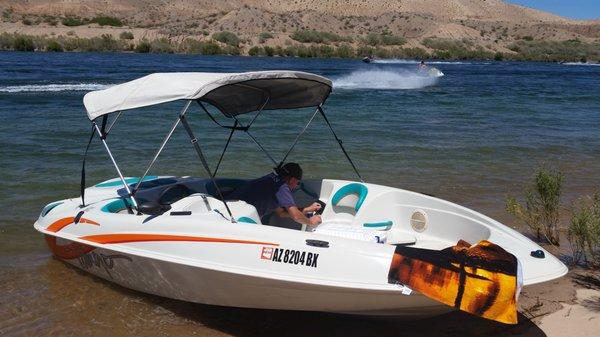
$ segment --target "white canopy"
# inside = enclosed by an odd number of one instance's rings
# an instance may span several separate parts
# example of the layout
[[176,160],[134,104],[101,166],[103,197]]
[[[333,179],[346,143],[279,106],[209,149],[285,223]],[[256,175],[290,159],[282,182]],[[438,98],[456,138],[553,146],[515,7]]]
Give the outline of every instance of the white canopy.
[[93,120],[105,114],[184,99],[205,101],[215,106],[227,117],[258,110],[262,107],[266,110],[275,109],[300,108],[318,105],[325,101],[331,91],[332,82],[327,78],[310,73],[294,71],[260,71],[241,73],[201,73],[197,72],[179,73],[156,73],[128,82],[110,87],[103,90],[93,91],[86,94],[83,99],[89,119]]

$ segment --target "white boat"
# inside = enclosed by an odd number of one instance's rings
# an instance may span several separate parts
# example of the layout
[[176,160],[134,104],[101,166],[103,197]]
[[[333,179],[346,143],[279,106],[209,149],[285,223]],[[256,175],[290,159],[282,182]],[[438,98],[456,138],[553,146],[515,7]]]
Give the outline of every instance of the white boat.
[[[84,104],[93,127],[91,138],[100,139],[119,176],[85,188],[85,175],[82,169],[82,196],[53,202],[44,207],[33,227],[44,235],[51,250],[57,258],[116,284],[143,292],[186,301],[223,306],[415,317],[436,315],[455,309],[428,296],[399,280],[405,265],[400,259],[407,251],[446,254],[444,249],[464,240],[472,244],[485,240],[503,248],[518,260],[523,279],[513,272],[510,299],[516,301],[521,286],[552,280],[566,274],[567,268],[559,260],[523,235],[480,213],[438,198],[401,189],[364,182],[331,126],[322,107],[332,88],[331,80],[321,76],[297,71],[266,71],[241,73],[159,73],[84,95]],[[305,179],[293,196],[300,205],[319,199],[326,204],[322,214],[323,224],[313,231],[291,225],[276,216],[262,220],[253,205],[237,200],[226,200],[227,192],[245,183],[243,179],[217,178],[217,171],[209,168],[187,119],[192,104],[213,118],[206,105],[210,104],[232,121],[232,126],[218,124],[235,132],[246,133],[276,165],[284,161],[297,142],[297,138],[281,161],[276,161],[251,133],[253,121],[268,110],[313,107],[314,113],[299,136],[319,114],[323,118],[358,176],[359,180]],[[122,114],[132,109],[179,100],[183,106],[147,169],[140,177],[128,177],[123,175],[108,145],[110,129]],[[149,176],[150,169],[180,123],[187,132],[205,170],[206,177]],[[244,125],[238,116],[252,111],[256,114],[250,123]],[[462,292],[471,292],[471,286],[461,280]]]

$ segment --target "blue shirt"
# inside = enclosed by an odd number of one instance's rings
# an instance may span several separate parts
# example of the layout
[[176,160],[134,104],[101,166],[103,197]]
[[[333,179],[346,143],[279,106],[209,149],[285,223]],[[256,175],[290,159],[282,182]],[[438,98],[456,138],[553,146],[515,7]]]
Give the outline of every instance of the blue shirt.
[[250,181],[244,185],[232,192],[227,198],[232,199],[242,200],[254,206],[260,217],[272,213],[276,208],[280,207],[287,208],[296,205],[289,186],[275,173],[271,173],[260,178]]

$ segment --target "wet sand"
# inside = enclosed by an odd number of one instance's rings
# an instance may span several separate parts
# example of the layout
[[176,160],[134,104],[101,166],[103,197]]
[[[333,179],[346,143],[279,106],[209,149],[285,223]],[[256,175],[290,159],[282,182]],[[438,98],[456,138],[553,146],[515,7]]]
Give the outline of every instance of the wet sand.
[[520,298],[519,324],[513,326],[493,322],[460,312],[454,312],[441,316],[420,320],[407,321],[396,319],[369,319],[361,317],[310,312],[298,312],[228,308],[182,302],[132,291],[90,275],[51,257],[49,253],[5,255],[0,262],[0,336],[78,336],[83,335],[106,336],[128,336],[132,335],[157,336],[191,335],[208,336],[345,336],[418,336],[422,337],[459,336],[503,336],[508,335],[531,336],[584,336],[583,331],[593,331],[600,321],[600,273],[581,269],[571,270],[567,276],[557,280],[525,288]]

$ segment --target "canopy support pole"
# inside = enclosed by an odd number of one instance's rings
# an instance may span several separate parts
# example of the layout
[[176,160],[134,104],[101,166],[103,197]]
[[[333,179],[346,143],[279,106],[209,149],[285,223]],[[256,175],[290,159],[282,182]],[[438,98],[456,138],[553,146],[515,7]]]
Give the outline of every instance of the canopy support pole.
[[253,118],[247,126],[249,129],[251,126],[257,118],[260,115],[264,108],[268,103],[270,99],[270,95],[271,94],[267,93],[267,96],[264,102],[259,109]]
[[298,134],[293,143],[284,156],[281,160],[277,167],[280,167],[284,163],[288,156],[296,145],[300,138],[304,133],[307,129],[308,127],[316,116],[319,111],[319,109],[315,109],[315,110],[312,116],[304,127],[299,134]]
[[215,180],[214,176],[211,171],[205,158],[198,143],[198,139],[194,135],[192,130],[184,114],[180,114],[179,118],[187,133],[193,146],[199,157],[204,168],[207,172],[210,178],[216,189],[218,194],[226,209],[230,217],[231,222],[235,223],[236,222],[229,207],[228,206],[218,185]]
[[273,163],[274,165],[278,165],[277,161],[271,156],[268,152],[248,130],[248,127],[243,125],[235,116],[232,116],[238,123],[244,131],[251,139],[265,154]]
[[92,121],[93,125],[103,144],[112,162],[115,167],[118,174],[123,184],[125,189],[128,193],[131,198],[131,200],[135,209],[139,209],[136,201],[132,194],[128,184],[126,182],[108,146],[106,142],[105,137],[95,121]]
[[364,181],[350,157],[348,153],[346,151],[342,143],[342,140],[338,138],[333,128],[325,114],[320,104],[317,108],[317,109],[323,117],[327,125],[331,131],[334,137],[338,143],[341,149],[349,162],[357,175],[359,177],[360,181],[364,183]]
[[[176,121],[172,126],[170,130],[164,139],[161,145],[155,154],[149,165],[142,176],[137,183],[132,192],[132,196],[137,192],[142,182],[149,172],[152,167],[155,163],[158,157],[163,150],[167,143],[170,139],[176,128],[180,122],[179,116]],[[191,103],[191,100],[188,100],[179,115],[184,115],[188,109]]]
[[239,122],[235,121],[228,138],[223,150],[221,154],[218,162],[215,168],[214,172],[214,176],[216,176],[217,173],[221,163],[223,159],[229,144],[236,129],[238,123]]
[[115,116],[111,122],[111,123],[108,128],[105,132],[106,135],[108,135],[108,134],[114,125],[121,115],[122,113],[122,111],[119,111],[117,115]]

